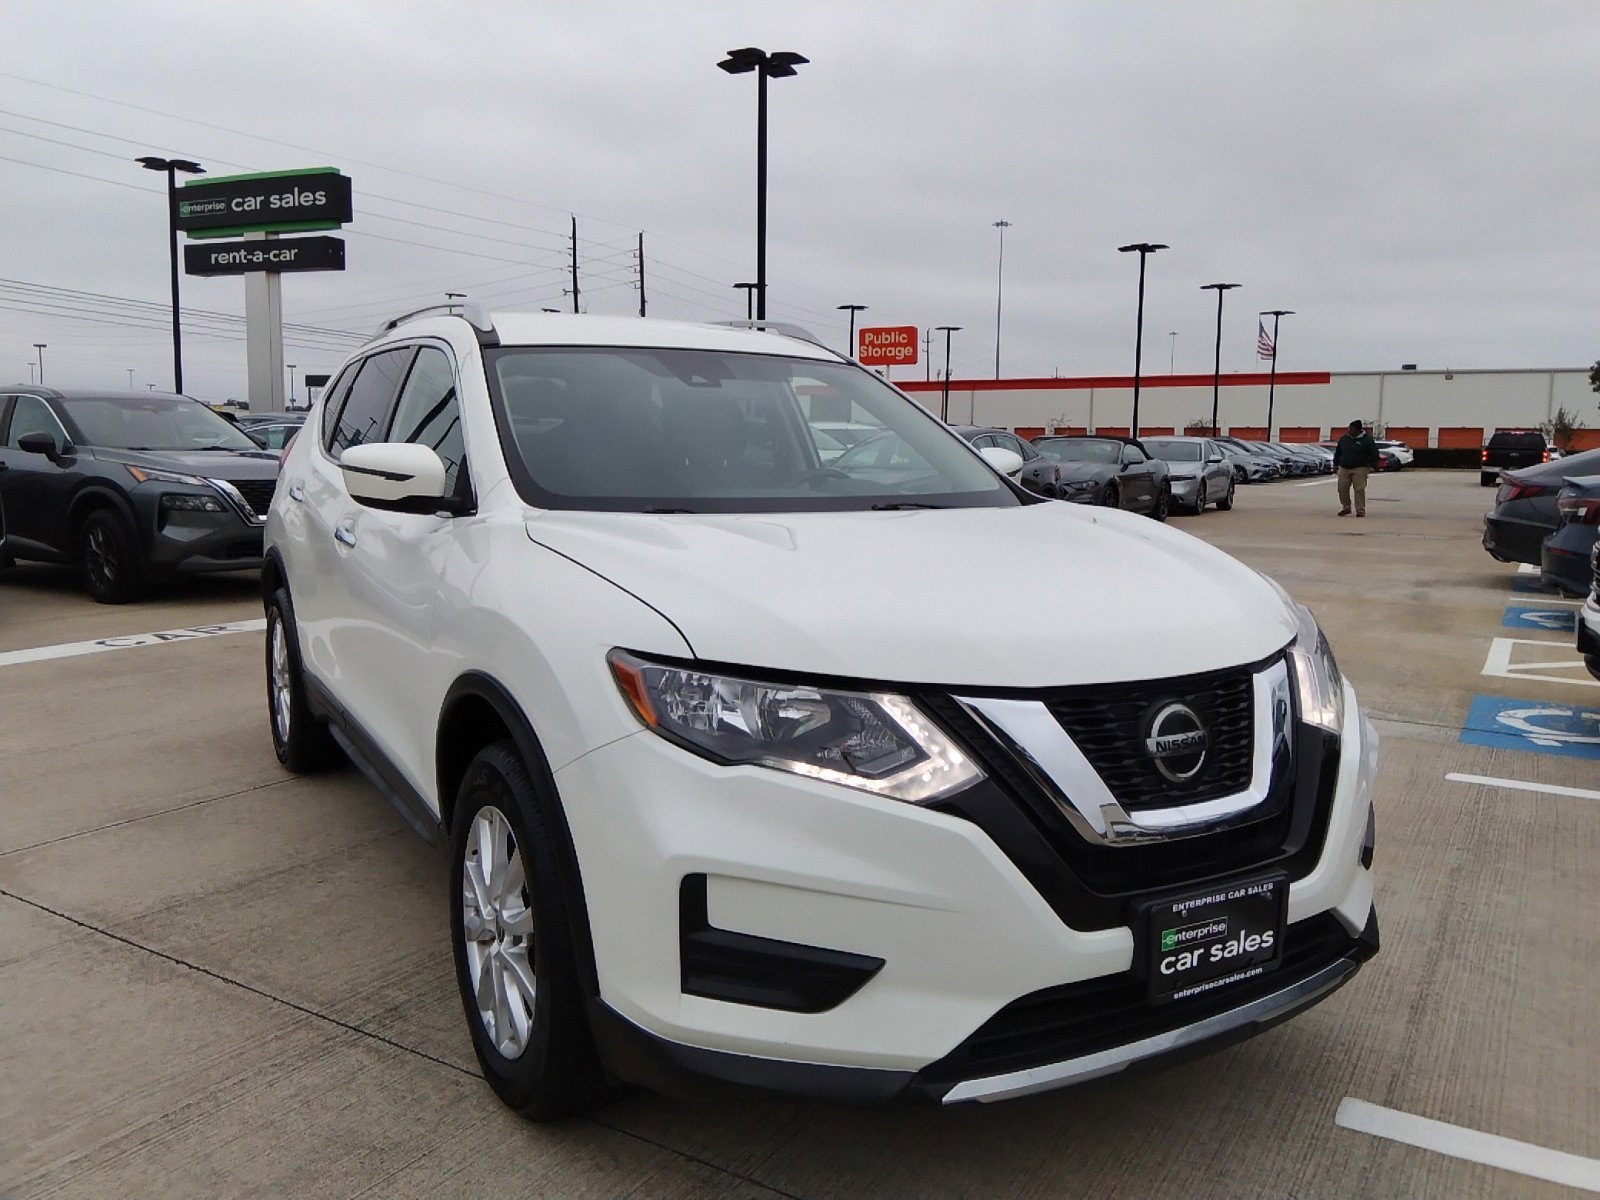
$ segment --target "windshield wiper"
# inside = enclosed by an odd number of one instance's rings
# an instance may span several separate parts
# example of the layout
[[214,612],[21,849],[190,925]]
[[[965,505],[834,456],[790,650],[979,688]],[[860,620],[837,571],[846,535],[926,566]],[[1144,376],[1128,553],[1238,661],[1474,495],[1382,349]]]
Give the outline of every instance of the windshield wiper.
[[893,511],[915,509],[945,509],[951,506],[941,504],[909,501],[905,502],[878,503],[871,506],[872,511]]
[[656,515],[692,514],[698,511],[689,508],[673,507],[652,507],[640,510],[643,514]]

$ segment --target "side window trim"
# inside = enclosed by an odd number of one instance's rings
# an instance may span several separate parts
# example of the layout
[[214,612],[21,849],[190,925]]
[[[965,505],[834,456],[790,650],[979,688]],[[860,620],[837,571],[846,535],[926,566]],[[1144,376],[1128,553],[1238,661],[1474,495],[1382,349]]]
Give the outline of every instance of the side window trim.
[[319,445],[325,458],[337,465],[339,457],[332,449],[332,442],[336,437],[351,395],[362,373],[371,361],[386,354],[397,352],[408,352],[411,356],[390,395],[383,416],[382,426],[386,435],[393,418],[400,394],[414,364],[419,343],[405,342],[379,347],[351,365],[353,369],[348,386],[344,388],[344,393],[339,399],[339,412],[335,415],[332,426],[327,430],[325,438],[319,440]]
[[340,372],[326,392],[320,417],[321,425],[318,442],[325,454],[329,454],[329,447],[338,426],[338,419],[354,380],[365,360],[361,358],[351,362]]
[[7,442],[7,437],[9,430],[11,410],[13,406],[15,397],[10,394],[0,395],[0,447],[4,447]]

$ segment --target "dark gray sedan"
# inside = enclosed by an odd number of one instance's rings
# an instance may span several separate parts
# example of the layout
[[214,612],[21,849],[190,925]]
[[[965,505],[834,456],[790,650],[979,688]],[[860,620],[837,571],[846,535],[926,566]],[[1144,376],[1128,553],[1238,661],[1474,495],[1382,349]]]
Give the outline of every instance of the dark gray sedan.
[[1558,527],[1541,545],[1541,580],[1546,585],[1570,596],[1587,596],[1592,584],[1590,553],[1600,537],[1600,475],[1568,475],[1557,497]]
[[1143,438],[1140,442],[1151,456],[1165,461],[1169,468],[1173,502],[1200,514],[1210,503],[1223,512],[1234,507],[1235,479],[1233,468],[1217,444],[1206,438],[1185,436]]
[[1059,469],[1058,495],[1071,502],[1118,507],[1147,514],[1162,522],[1167,519],[1173,495],[1168,464],[1147,454],[1137,439],[1085,436],[1044,436],[1033,439],[1033,445]]

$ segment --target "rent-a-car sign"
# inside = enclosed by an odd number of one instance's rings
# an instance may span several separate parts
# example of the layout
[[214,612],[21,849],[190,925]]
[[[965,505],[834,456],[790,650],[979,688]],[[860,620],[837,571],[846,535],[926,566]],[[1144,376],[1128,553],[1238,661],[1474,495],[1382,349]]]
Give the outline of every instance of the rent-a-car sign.
[[176,228],[192,237],[208,237],[255,231],[281,231],[333,228],[352,219],[351,180],[331,167],[263,174],[226,177],[187,183],[178,191],[172,217]]
[[914,326],[899,326],[895,327],[863,327],[858,332],[857,360],[867,366],[914,365],[918,360],[918,329]]

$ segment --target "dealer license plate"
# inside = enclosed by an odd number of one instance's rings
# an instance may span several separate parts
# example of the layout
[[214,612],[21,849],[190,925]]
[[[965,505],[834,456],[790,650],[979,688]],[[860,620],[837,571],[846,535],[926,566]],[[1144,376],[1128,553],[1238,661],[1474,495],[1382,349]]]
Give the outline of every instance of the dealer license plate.
[[1282,959],[1288,892],[1288,876],[1279,872],[1144,903],[1135,914],[1135,933],[1142,943],[1135,960],[1143,964],[1151,1002],[1160,1003],[1191,997],[1263,974],[1278,967]]

